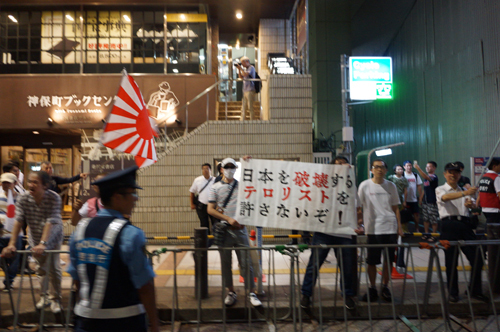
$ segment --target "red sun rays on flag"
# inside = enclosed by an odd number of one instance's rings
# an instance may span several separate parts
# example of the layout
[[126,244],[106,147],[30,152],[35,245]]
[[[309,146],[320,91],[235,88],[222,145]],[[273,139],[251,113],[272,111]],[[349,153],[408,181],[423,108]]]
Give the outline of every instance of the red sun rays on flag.
[[147,108],[142,95],[136,82],[124,70],[119,90],[115,98],[113,107],[107,120],[101,140],[103,145],[116,150],[134,155],[138,166],[142,167],[150,165],[156,162],[157,158],[154,140],[155,133],[152,126]]

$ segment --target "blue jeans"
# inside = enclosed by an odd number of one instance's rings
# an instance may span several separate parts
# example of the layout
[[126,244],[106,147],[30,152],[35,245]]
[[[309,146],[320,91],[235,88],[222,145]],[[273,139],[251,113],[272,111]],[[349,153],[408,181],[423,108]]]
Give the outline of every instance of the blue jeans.
[[[17,254],[12,258],[8,259],[2,259],[0,268],[4,270],[5,274],[8,276],[8,280],[11,285],[17,274],[21,257],[21,255]],[[8,245],[10,238],[0,238],[0,251]],[[16,243],[16,248],[21,251],[22,241],[22,236],[18,236]],[[7,277],[4,280],[4,284],[7,288]],[[5,271],[5,266],[7,266],[7,271]],[[2,261],[5,260],[5,263]]]
[[[318,273],[328,254],[330,248],[326,248],[324,249],[313,249],[308,263],[302,286],[301,293],[306,296],[310,297],[312,294],[313,288],[316,282]],[[340,281],[340,286],[342,290],[342,279],[344,280],[345,290],[345,295],[354,297],[355,293],[353,286],[352,265],[352,248],[344,248],[346,249],[341,249],[343,270],[340,265],[340,259],[338,256],[339,249],[334,249],[336,258],[339,263],[339,268],[341,268],[342,275]],[[315,232],[312,239],[312,245],[345,245],[352,244],[352,239],[340,237],[324,234],[319,232]],[[319,267],[316,267],[316,254],[318,255]]]

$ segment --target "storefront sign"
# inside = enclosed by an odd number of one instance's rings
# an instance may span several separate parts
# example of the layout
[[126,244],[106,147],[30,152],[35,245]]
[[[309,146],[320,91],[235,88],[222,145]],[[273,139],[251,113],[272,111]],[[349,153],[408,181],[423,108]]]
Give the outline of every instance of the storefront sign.
[[350,88],[350,100],[357,100],[392,99],[393,94],[392,91],[393,76],[392,69],[392,57],[349,57]]

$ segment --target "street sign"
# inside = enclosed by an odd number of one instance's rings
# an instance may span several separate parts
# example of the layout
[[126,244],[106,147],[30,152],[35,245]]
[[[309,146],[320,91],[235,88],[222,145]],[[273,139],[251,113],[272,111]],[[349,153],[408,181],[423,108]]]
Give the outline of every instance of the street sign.
[[350,84],[349,88],[351,100],[364,100],[387,99],[392,99],[393,95],[392,88],[393,81],[392,66],[392,57],[349,57],[349,68]]

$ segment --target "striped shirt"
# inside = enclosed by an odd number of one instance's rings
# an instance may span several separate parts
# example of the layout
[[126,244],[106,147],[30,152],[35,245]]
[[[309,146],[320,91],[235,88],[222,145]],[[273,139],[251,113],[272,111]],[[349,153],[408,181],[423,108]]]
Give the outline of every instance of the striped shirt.
[[45,223],[48,222],[52,224],[51,233],[47,241],[46,250],[59,249],[63,239],[63,232],[61,214],[61,199],[58,194],[50,190],[46,190],[43,196],[42,201],[39,205],[36,203],[34,198],[29,192],[18,197],[16,204],[16,220],[22,224],[27,224],[30,230],[29,232],[28,241],[31,247],[38,245],[41,239]]
[[234,189],[230,199],[226,207],[223,206],[228,196],[231,191],[233,185],[235,184],[234,181],[230,184],[222,180],[214,184],[211,188],[209,195],[209,203],[215,203],[224,210],[223,214],[227,216],[235,219],[236,213],[238,194],[238,183],[236,183],[236,187]]

